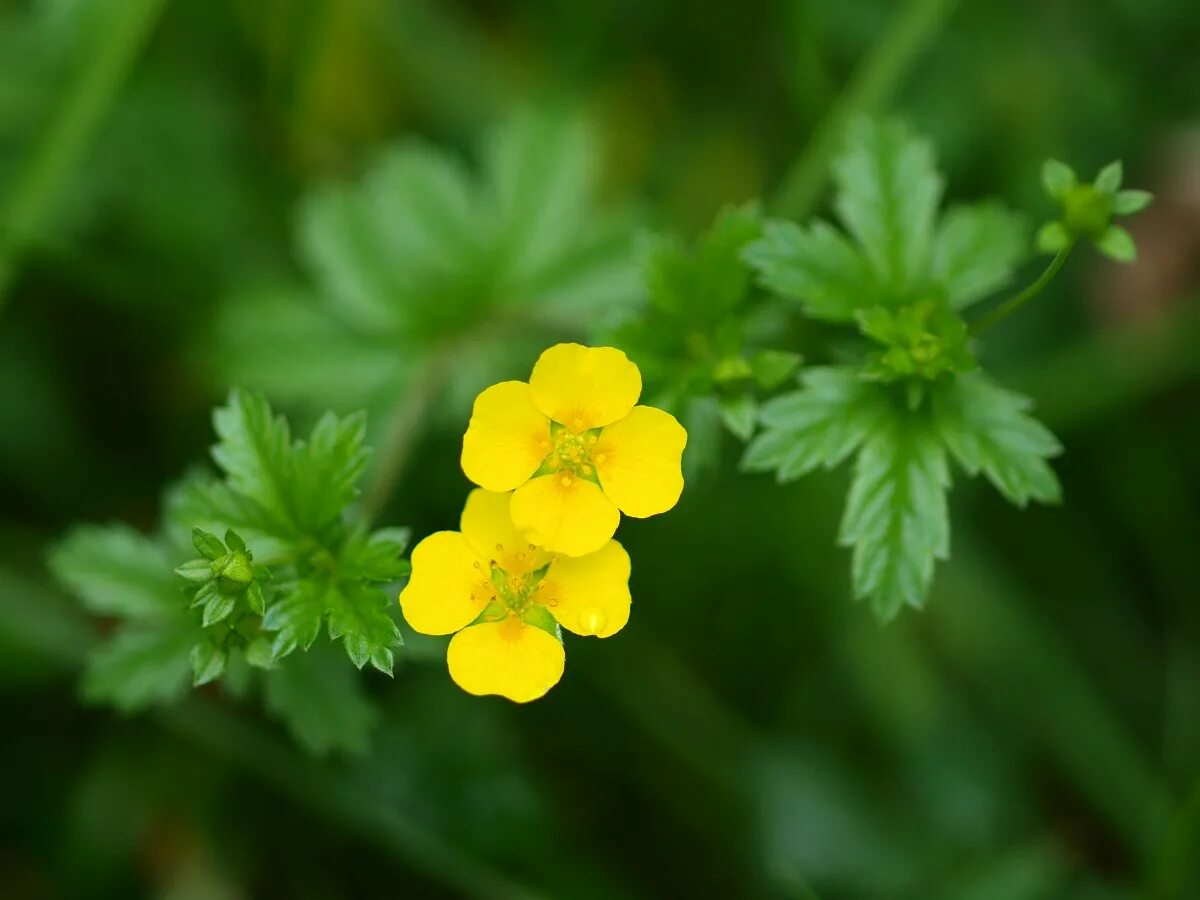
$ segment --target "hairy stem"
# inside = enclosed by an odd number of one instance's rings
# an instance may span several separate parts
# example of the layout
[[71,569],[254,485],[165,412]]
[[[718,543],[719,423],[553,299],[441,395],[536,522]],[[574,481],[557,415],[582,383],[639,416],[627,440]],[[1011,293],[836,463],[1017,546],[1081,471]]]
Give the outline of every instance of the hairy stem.
[[846,125],[855,116],[871,112],[886,102],[903,81],[909,69],[942,28],[958,0],[910,0],[895,17],[889,28],[858,68],[840,95],[817,126],[804,153],[786,173],[772,206],[774,213],[799,219],[810,213],[818,198],[829,169],[828,163],[836,151]]
[[81,66],[66,90],[46,129],[32,148],[10,194],[0,209],[0,310],[3,305],[21,254],[43,226],[64,184],[76,167],[149,36],[164,4],[164,0],[125,0],[110,4],[112,11],[103,33],[95,35],[93,57]]
[[1012,314],[1037,296],[1055,276],[1062,267],[1070,253],[1073,245],[1069,245],[1059,251],[1035,281],[1017,294],[997,306],[970,326],[971,335],[981,334]]

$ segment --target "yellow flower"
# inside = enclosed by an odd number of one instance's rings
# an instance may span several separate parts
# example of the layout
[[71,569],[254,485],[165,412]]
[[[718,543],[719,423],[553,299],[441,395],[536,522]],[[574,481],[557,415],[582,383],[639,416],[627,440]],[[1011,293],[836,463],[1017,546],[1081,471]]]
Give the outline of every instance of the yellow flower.
[[513,491],[510,513],[515,524],[533,543],[575,557],[597,551],[614,535],[621,513],[641,519],[673,508],[683,489],[681,458],[688,434],[672,415],[656,408],[636,405],[642,387],[639,369],[618,349],[561,343],[545,351],[534,366],[529,382],[506,381],[489,387],[477,397],[464,440],[461,461],[464,472],[475,483],[489,491]]
[[528,542],[516,529],[509,515],[510,495],[477,489],[468,496],[458,531],[442,531],[429,535],[413,549],[411,578],[399,598],[405,620],[416,631],[434,636],[456,633],[448,648],[448,668],[455,683],[474,695],[498,694],[516,702],[528,702],[544,695],[562,676],[565,660],[558,625],[578,635],[608,637],[620,630],[630,617],[630,558],[618,542],[610,540],[595,552],[581,557],[560,556]]

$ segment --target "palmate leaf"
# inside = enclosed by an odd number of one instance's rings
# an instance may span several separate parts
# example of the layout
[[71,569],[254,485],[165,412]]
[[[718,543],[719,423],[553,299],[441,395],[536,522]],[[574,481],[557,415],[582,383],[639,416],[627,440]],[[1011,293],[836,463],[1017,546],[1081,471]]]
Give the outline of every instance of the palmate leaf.
[[932,266],[932,280],[943,288],[951,307],[962,309],[1000,289],[1010,281],[1016,269],[1027,257],[1029,249],[1029,237],[1027,225],[1022,217],[997,203],[987,202],[973,205],[952,207],[942,218],[934,240]]
[[[226,405],[214,412],[214,426],[220,440],[211,453],[226,477],[226,488],[211,486],[192,489],[190,511],[204,520],[226,521],[231,527],[264,532],[278,538],[293,539],[315,534],[338,518],[346,506],[358,495],[356,485],[369,457],[364,447],[365,419],[360,413],[341,419],[330,413],[321,418],[306,441],[292,441],[288,424],[282,416],[274,416],[264,397],[234,389]],[[205,499],[216,507],[208,516],[199,515]]]
[[132,625],[124,628],[90,654],[83,678],[82,687],[84,697],[90,701],[108,703],[126,712],[133,712],[153,705],[173,702],[181,698],[190,685],[193,667],[191,655],[198,639],[191,621],[182,616],[172,620],[151,625]]

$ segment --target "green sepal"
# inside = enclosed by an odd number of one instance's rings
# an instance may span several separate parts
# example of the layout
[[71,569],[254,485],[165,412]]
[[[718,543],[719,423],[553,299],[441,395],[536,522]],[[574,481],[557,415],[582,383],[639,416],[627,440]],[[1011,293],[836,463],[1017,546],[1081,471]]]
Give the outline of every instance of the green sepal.
[[1117,215],[1130,215],[1144,210],[1153,202],[1154,196],[1150,191],[1130,189],[1120,191],[1115,194],[1113,202],[1113,212]]
[[1074,170],[1068,165],[1058,160],[1050,159],[1043,164],[1042,173],[1042,183],[1048,195],[1052,198],[1060,201],[1064,199],[1070,191],[1076,187],[1078,180]]
[[216,580],[211,580],[202,585],[193,598],[189,608],[195,608],[207,603],[219,594],[219,588]]
[[214,574],[209,559],[196,559],[185,563],[175,568],[175,573],[187,581],[200,583],[211,580]]
[[226,549],[223,543],[214,535],[196,526],[192,531],[192,541],[197,551],[210,560],[216,560],[226,554]]
[[509,607],[501,600],[495,600],[490,602],[470,625],[488,623],[492,623],[502,621],[507,618],[510,613]]
[[561,635],[556,620],[546,607],[539,603],[533,603],[521,613],[521,620],[529,625],[539,628],[554,636],[561,641]]
[[231,528],[226,531],[225,538],[225,543],[231,551],[246,553],[252,559],[252,555],[247,550],[244,540]]
[[194,646],[191,651],[190,656],[193,672],[193,686],[198,687],[216,680],[225,670],[227,662],[227,653],[224,647],[208,640],[204,640]]
[[206,603],[203,611],[202,626],[207,627],[222,621],[230,615],[236,605],[236,597],[218,592],[216,596],[212,598]]
[[1054,255],[1064,250],[1072,243],[1072,238],[1063,223],[1056,221],[1047,223],[1039,229],[1036,240],[1037,249],[1041,253]]
[[1105,166],[1098,174],[1094,182],[1094,186],[1097,190],[1107,194],[1114,194],[1120,189],[1123,178],[1123,166],[1121,161],[1117,160]]
[[261,585],[257,582],[252,582],[246,590],[246,600],[249,607],[254,613],[260,616],[264,615],[266,606],[265,599]]
[[1133,262],[1137,256],[1137,249],[1134,240],[1129,232],[1121,226],[1111,225],[1096,241],[1096,246],[1103,254],[1118,262]]

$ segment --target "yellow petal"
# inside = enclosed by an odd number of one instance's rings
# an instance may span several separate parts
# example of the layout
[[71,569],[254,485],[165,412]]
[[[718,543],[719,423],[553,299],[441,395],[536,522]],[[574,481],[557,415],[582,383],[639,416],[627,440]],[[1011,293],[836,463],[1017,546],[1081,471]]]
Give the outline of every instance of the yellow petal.
[[609,424],[627,415],[637,402],[642,386],[640,372],[622,351],[609,347],[590,348],[577,344],[559,344],[544,351],[535,365],[530,379],[533,401],[541,412],[577,433]]
[[652,407],[638,406],[625,418],[604,429],[592,451],[592,459],[605,494],[627,515],[642,518],[664,512],[676,504],[684,486],[681,468],[682,454],[687,441],[687,432],[671,414]]
[[541,697],[561,678],[565,663],[564,648],[558,639],[540,628],[526,624],[514,615],[500,622],[478,624],[462,630],[450,641],[447,658],[451,678],[464,690],[475,695],[499,695],[521,704]]
[[478,394],[463,442],[461,465],[468,478],[485,489],[496,491],[512,490],[529,479],[552,449],[548,419],[534,405],[529,385],[523,382],[509,381],[493,385]]
[[468,497],[461,518],[461,532],[481,560],[494,560],[510,575],[520,575],[540,567],[550,560],[549,554],[532,544],[513,524],[510,514],[510,494],[474,489]]
[[538,591],[537,598],[544,603],[562,627],[577,634],[608,637],[620,630],[628,622],[631,600],[628,584],[631,568],[629,555],[616,540],[607,543],[597,552],[580,557],[560,557],[551,567]]
[[532,479],[513,493],[510,507],[513,523],[527,536],[529,542],[551,551],[574,556],[581,556],[599,550],[614,534],[620,518],[617,508],[594,483],[565,473],[556,473]]
[[411,555],[412,571],[408,585],[402,591],[399,599],[405,619],[412,628],[421,633],[433,635],[449,634],[463,628],[477,617],[490,599],[491,592],[484,582],[488,570],[475,568],[478,558],[460,532],[443,531],[431,534],[418,543]]

